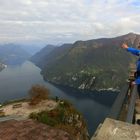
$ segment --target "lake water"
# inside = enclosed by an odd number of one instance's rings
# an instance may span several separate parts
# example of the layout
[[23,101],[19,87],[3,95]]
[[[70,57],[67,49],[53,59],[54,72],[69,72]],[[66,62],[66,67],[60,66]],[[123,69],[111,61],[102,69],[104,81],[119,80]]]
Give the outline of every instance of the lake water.
[[27,97],[28,95],[28,91],[31,87],[32,85],[37,84],[45,85],[50,91],[52,96],[57,96],[61,98],[70,100],[75,107],[82,113],[87,123],[90,135],[94,134],[93,133],[96,129],[99,123],[103,122],[104,119],[107,115],[115,99],[117,94],[115,93],[105,93],[87,92],[87,93],[76,90],[71,88],[61,87],[55,86],[43,80],[43,78],[41,74],[40,73],[41,70],[36,66],[32,63],[28,61],[27,61],[21,65],[15,66],[9,66],[2,71],[0,73],[0,103],[10,100],[18,99]]

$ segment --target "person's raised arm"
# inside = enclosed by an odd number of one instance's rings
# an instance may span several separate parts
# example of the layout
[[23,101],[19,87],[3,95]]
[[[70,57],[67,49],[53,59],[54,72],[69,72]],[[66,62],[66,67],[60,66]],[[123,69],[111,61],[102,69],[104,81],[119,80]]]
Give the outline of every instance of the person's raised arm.
[[124,49],[125,49],[129,52],[130,52],[135,55],[139,56],[140,54],[140,50],[134,48],[128,47],[129,46],[125,43],[123,43],[121,47]]
[[124,49],[128,49],[129,48],[127,44],[123,43],[121,47]]

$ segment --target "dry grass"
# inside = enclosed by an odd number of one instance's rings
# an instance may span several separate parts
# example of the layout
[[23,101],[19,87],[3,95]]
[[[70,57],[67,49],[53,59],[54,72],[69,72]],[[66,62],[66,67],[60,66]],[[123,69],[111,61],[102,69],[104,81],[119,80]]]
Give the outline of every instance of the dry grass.
[[6,116],[9,115],[16,115],[24,117],[28,117],[30,113],[34,112],[38,113],[36,112],[45,111],[43,110],[48,111],[49,111],[55,108],[57,108],[55,107],[59,104],[52,100],[44,100],[42,101],[38,104],[35,106],[31,106],[30,107],[29,102],[19,102],[18,105],[19,103],[23,105],[22,106],[17,108],[13,108],[14,105],[16,105],[16,103],[10,104],[2,107],[1,109],[3,109],[3,112],[4,110]]

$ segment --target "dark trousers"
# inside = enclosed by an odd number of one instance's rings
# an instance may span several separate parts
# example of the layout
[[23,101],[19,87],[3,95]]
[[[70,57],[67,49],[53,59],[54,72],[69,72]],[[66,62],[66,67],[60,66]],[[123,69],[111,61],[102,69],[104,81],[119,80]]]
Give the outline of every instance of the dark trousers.
[[140,99],[140,84],[137,85],[137,91]]

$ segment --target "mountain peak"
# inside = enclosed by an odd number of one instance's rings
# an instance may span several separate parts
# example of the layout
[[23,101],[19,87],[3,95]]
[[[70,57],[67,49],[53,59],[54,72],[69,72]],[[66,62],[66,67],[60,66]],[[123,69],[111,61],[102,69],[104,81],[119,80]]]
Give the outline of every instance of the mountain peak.
[[131,32],[128,33],[128,34],[125,35],[137,35],[135,33]]
[[136,34],[132,32],[127,33],[129,34],[125,34],[117,37],[130,37],[128,38],[132,37],[136,37],[137,34]]

